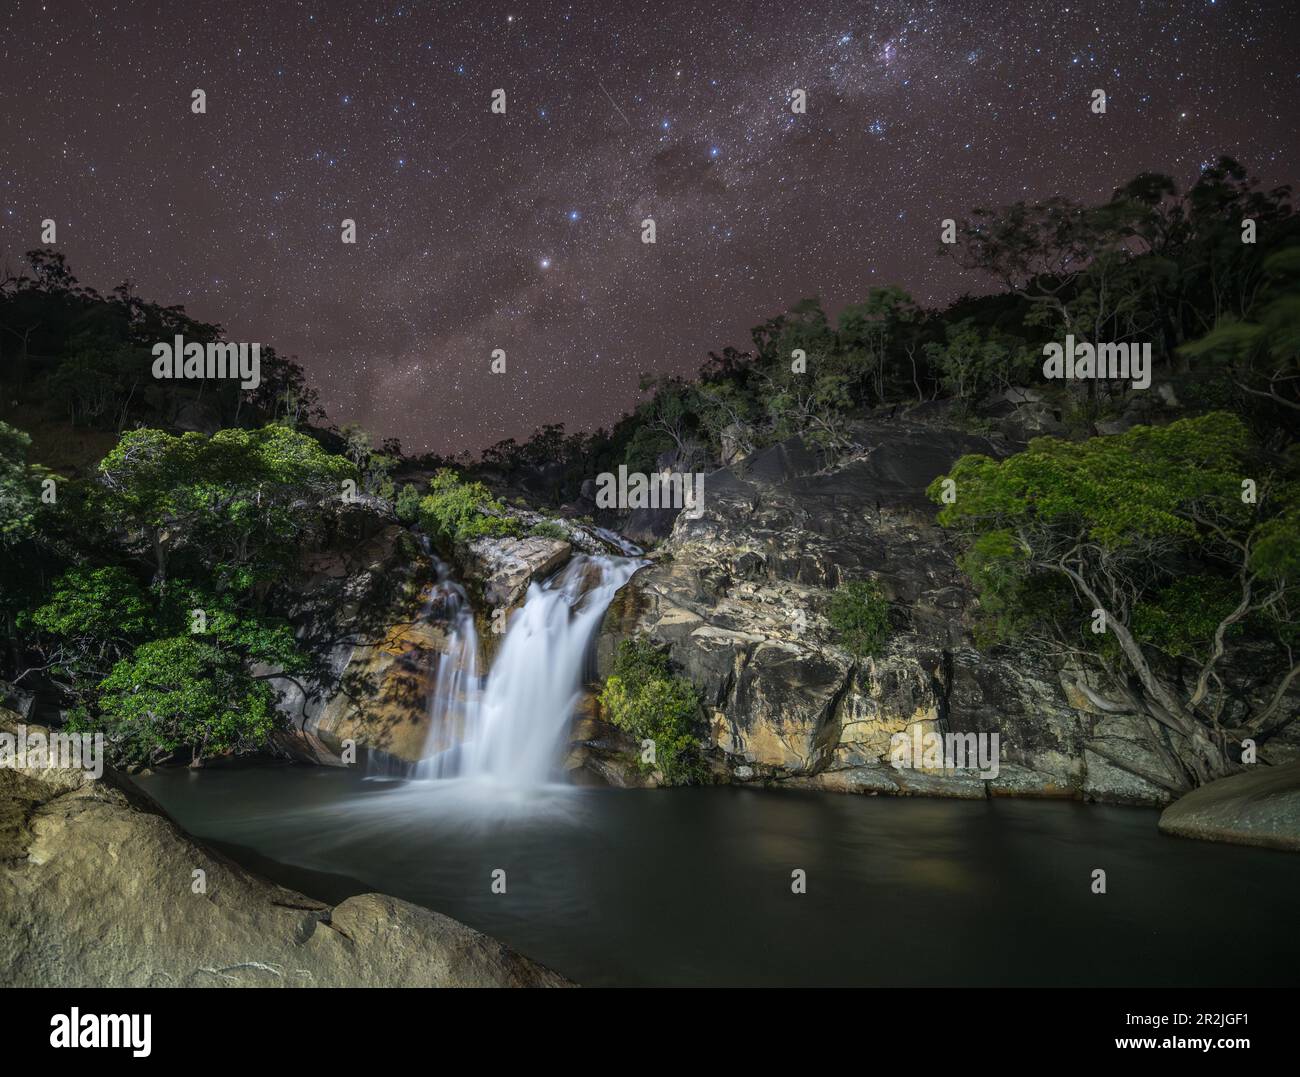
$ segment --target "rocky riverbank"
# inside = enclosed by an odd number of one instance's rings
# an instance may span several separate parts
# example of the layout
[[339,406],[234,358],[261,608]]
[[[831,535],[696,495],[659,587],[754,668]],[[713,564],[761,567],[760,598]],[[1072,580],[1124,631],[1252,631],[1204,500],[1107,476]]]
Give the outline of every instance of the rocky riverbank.
[[[78,769],[22,769],[0,767],[0,982],[10,986],[449,986],[566,986],[567,980],[453,919],[383,894],[363,894],[331,906],[263,880],[184,834],[151,799],[109,768],[98,781]],[[18,716],[3,712],[0,727],[13,733]]]

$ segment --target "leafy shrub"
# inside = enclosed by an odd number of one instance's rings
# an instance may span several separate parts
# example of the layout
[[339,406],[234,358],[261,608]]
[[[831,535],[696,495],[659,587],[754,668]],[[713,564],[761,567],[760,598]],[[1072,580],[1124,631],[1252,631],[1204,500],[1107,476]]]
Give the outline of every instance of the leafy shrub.
[[528,535],[568,541],[569,532],[555,520],[544,520],[534,525],[529,531]]
[[504,507],[481,482],[464,482],[454,470],[439,469],[430,483],[430,492],[419,501],[419,520],[424,529],[436,540],[448,545],[472,540],[483,536],[502,537],[519,535],[521,528],[517,518],[506,515]]
[[858,658],[878,653],[889,634],[888,602],[875,581],[852,581],[839,588],[832,597],[827,612],[827,617],[831,625],[840,635],[842,645]]
[[395,514],[400,521],[407,524],[413,523],[419,518],[420,510],[421,495],[417,486],[411,483],[403,484],[395,502]]
[[37,485],[33,471],[26,462],[31,442],[30,434],[0,421],[0,547],[27,537],[35,518],[38,505]]
[[699,695],[689,680],[671,673],[667,657],[644,640],[626,640],[619,647],[612,672],[599,697],[602,713],[615,725],[636,737],[653,741],[655,750],[655,765],[643,764],[648,769],[658,769],[667,784],[686,784],[702,777],[703,768],[697,741],[692,731],[699,708]]

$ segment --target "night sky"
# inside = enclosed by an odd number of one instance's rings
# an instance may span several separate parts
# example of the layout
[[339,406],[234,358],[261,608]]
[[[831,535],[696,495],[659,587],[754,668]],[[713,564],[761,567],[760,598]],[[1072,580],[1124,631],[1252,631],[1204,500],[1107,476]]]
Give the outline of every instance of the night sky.
[[[1293,2],[949,3],[722,2],[470,3],[5,0],[0,10],[0,257],[14,267],[51,216],[74,273],[103,292],[129,277],[141,295],[223,324],[230,339],[266,342],[301,361],[335,421],[358,420],[378,435],[400,435],[408,450],[473,450],[555,420],[577,430],[609,423],[634,400],[640,371],[693,373],[711,349],[748,344],[748,327],[816,293],[833,312],[877,285],[897,282],[925,303],[990,286],[935,257],[940,220],[979,206],[1059,194],[1098,200],[1142,169],[1169,171],[1185,186],[1203,164],[1229,152],[1270,184],[1300,180],[1300,23]],[[789,92],[807,90],[807,115],[791,114]],[[1107,90],[1107,115],[1089,112],[1092,89]],[[492,349],[506,349],[508,373],[489,373]],[[340,243],[342,219],[357,220],[357,245]],[[640,221],[655,218],[658,243],[642,244]],[[190,112],[192,89],[207,91],[207,114]],[[508,93],[504,117],[488,110],[496,87]]]

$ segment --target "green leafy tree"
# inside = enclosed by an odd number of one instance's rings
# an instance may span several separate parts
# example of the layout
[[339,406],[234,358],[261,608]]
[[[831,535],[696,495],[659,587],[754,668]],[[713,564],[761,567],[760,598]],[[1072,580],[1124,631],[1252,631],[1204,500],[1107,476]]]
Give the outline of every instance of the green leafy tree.
[[532,526],[529,530],[529,535],[534,536],[566,541],[570,538],[569,533],[563,525],[554,520],[542,520]]
[[421,495],[418,487],[412,483],[407,483],[402,486],[395,500],[395,513],[398,519],[404,523],[410,524],[415,522],[419,518]]
[[31,442],[30,435],[0,420],[0,550],[30,536],[39,509],[38,474],[27,464],[27,455]]
[[667,784],[684,784],[701,779],[703,767],[694,730],[700,706],[698,692],[688,680],[672,673],[666,656],[643,640],[624,640],[619,647],[611,674],[606,681],[599,698],[602,713],[610,722],[639,739],[653,741],[655,754],[654,765],[645,764],[649,770],[658,770]]
[[128,571],[116,566],[99,567],[77,566],[66,570],[52,585],[48,600],[25,618],[40,635],[40,648],[52,675],[69,678],[68,689],[80,696],[82,683],[99,679],[136,644],[151,635],[157,621],[153,602]]
[[1300,412],[1300,243],[1275,252],[1264,262],[1263,269],[1268,279],[1260,300],[1252,308],[1248,319],[1227,315],[1206,335],[1182,348],[1181,353],[1190,359],[1220,362],[1228,368],[1238,388],[1251,396],[1265,399],[1289,413]]
[[153,429],[128,430],[99,466],[105,508],[111,520],[141,538],[143,548],[152,554],[159,583],[167,579],[168,559],[178,551],[186,552],[223,587],[246,588],[278,577],[297,555],[297,546],[322,522],[328,507],[340,494],[343,480],[357,474],[348,460],[326,453],[314,439],[278,424],[257,430],[225,429],[208,438],[195,432],[177,436]]
[[103,731],[116,760],[151,766],[181,751],[188,751],[191,765],[199,765],[206,756],[263,747],[283,721],[276,709],[274,695],[267,683],[251,675],[237,654],[201,637],[186,635],[153,640],[137,647],[129,657],[117,663],[100,685],[99,714],[95,720],[79,715],[72,724],[77,729]]
[[340,432],[344,439],[346,455],[361,476],[362,489],[368,494],[389,498],[393,497],[394,487],[389,473],[397,465],[400,446],[396,455],[376,448],[370,435],[356,423],[344,425]]
[[702,448],[698,422],[698,405],[695,388],[690,382],[678,377],[641,378],[640,389],[651,393],[650,399],[637,408],[637,416],[644,434],[629,449],[629,467],[633,463],[630,457],[637,456],[642,469],[647,472],[656,469],[656,462],[647,458],[669,449],[675,452],[677,469],[688,471],[697,463]]
[[420,500],[419,517],[421,525],[436,542],[449,546],[483,537],[517,536],[521,530],[518,520],[507,514],[505,508],[481,482],[464,482],[458,473],[450,469],[440,469],[431,481],[428,494]]
[[747,391],[733,381],[701,381],[697,388],[697,405],[700,424],[711,446],[721,458],[725,446],[731,451],[726,455],[747,456],[757,447],[756,412],[754,402]]
[[[946,478],[955,482],[956,500],[942,507],[938,520],[960,534],[965,551],[960,561],[1005,638],[1035,638],[1081,669],[1096,669],[1107,689],[1100,691],[1081,681],[1078,689],[1102,710],[1140,716],[1159,769],[1116,758],[1112,762],[1172,791],[1182,791],[1231,772],[1242,739],[1268,740],[1295,716],[1293,689],[1300,670],[1294,651],[1300,540],[1300,485],[1255,454],[1246,426],[1231,414],[1213,413],[1157,428],[1137,427],[1124,434],[1075,443],[1043,438],[1003,462],[976,455],[961,458],[948,476],[935,480],[929,494],[942,501]],[[1225,672],[1236,641],[1247,630],[1271,643],[1274,662],[1252,661],[1260,680],[1247,692],[1234,691]],[[1211,577],[1190,591],[1187,581],[1194,574]],[[1102,622],[1106,635],[1097,638],[1088,627]]]
[[945,339],[941,342],[930,342],[924,347],[929,361],[938,372],[942,388],[964,408],[969,409],[991,393],[1034,380],[1037,375],[1037,359],[1029,353],[1022,342],[997,331],[978,328],[971,318],[945,325]]

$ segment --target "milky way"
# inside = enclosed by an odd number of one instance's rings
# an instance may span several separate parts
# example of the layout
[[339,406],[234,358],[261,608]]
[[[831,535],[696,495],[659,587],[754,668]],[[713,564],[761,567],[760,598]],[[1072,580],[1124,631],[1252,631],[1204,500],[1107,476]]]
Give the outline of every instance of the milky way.
[[[897,283],[928,304],[989,285],[936,258],[939,222],[973,207],[1059,194],[1097,200],[1143,169],[1169,171],[1184,186],[1216,155],[1230,152],[1270,184],[1297,179],[1298,23],[1290,3],[819,3],[415,3],[75,2],[8,0],[0,14],[0,249],[9,264],[40,242],[40,221],[57,220],[59,246],[82,281],[104,290],[129,277],[140,294],[222,323],[230,339],[265,342],[299,358],[335,421],[355,420],[414,449],[473,450],[555,420],[576,430],[610,422],[636,399],[640,371],[691,373],[712,349],[748,343],[748,327],[810,294],[834,310],[880,284]],[[344,218],[357,221],[357,244],[339,241]],[[1107,91],[1105,116],[1088,108],[1096,88]],[[206,91],[207,113],[190,111],[192,89]],[[807,113],[791,112],[793,89],[807,91]],[[507,91],[504,116],[489,110],[496,88]],[[496,348],[507,352],[506,374],[489,369]],[[641,242],[644,219],[656,221],[656,243]]]

